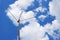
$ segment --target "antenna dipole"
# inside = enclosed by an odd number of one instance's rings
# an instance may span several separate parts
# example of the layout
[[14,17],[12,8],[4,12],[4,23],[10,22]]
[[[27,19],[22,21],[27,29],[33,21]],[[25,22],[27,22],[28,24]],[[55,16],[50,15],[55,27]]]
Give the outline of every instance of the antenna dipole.
[[17,21],[16,17],[12,14],[10,10],[9,11],[10,13],[16,21]]
[[24,21],[29,20],[35,17],[27,18],[29,19],[20,20],[20,19],[22,15],[23,11],[22,10],[19,16],[19,17],[18,21],[15,16],[10,12],[10,9],[9,11],[10,13],[17,22],[18,24],[18,40],[20,40],[20,21]]
[[16,18],[11,12],[9,9],[9,11],[10,13],[17,22],[18,24],[18,40],[20,40],[20,18],[23,12],[23,11],[20,13],[18,21]]

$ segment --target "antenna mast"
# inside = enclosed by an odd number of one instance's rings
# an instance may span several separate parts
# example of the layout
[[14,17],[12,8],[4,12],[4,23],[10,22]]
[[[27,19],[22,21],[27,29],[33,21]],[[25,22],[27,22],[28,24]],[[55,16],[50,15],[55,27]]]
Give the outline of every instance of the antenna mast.
[[20,40],[20,18],[23,12],[23,10],[19,16],[19,18],[17,22],[18,22],[18,40]]

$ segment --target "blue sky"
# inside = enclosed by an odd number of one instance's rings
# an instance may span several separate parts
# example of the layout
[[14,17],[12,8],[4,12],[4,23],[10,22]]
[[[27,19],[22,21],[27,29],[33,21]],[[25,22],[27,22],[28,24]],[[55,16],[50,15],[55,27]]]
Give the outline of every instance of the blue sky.
[[[13,24],[12,19],[11,21],[9,17],[8,17],[6,12],[4,11],[8,9],[6,8],[9,8],[9,5],[13,4],[16,0],[1,0],[0,3],[0,40],[17,40],[18,31],[17,26]],[[57,18],[54,16],[49,14],[48,16],[49,6],[49,2],[53,0],[48,0],[46,1],[42,0],[42,5],[39,5],[38,1],[36,0],[32,3],[35,5],[30,5],[30,6],[26,8],[28,9],[22,9],[27,12],[32,11],[36,14],[35,17],[38,23],[43,27],[47,24],[52,24],[52,20],[53,21]],[[39,7],[41,6],[43,6],[41,7],[48,9],[43,12],[40,11],[36,12],[35,9]],[[29,24],[29,22],[27,22],[23,24],[22,22],[20,25],[20,29],[25,28],[23,27]],[[48,15],[43,21],[40,19],[39,18],[40,15],[46,15],[44,16]],[[50,40],[54,40],[52,36],[48,33],[47,32],[44,34],[48,35],[49,39]],[[60,40],[59,36],[58,39],[55,40]],[[54,32],[57,33],[57,31]],[[21,38],[21,40],[22,40],[22,39]]]
[[0,3],[0,19],[1,17],[0,22],[0,40],[14,40],[12,39],[16,38],[17,34],[17,28],[13,26],[15,25],[12,24],[12,21],[6,16],[6,12],[5,11],[9,5],[10,4],[11,4],[16,0],[11,1],[13,0],[1,0]]

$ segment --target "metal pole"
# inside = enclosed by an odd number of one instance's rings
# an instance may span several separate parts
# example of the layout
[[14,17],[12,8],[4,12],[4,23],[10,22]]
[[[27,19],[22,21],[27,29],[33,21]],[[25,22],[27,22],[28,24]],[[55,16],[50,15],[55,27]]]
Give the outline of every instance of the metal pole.
[[17,22],[18,24],[18,40],[20,40],[20,18],[22,14],[23,11],[22,11]]
[[18,40],[20,40],[20,19],[16,22],[18,22]]

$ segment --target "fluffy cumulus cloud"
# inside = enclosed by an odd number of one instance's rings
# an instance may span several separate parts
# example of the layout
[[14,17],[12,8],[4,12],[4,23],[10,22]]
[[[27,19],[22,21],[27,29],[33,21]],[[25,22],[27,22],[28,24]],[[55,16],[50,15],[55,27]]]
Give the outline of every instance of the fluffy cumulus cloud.
[[36,21],[32,23],[31,21],[31,23],[20,30],[20,34],[21,40],[49,40],[49,39],[48,35],[45,34],[46,32],[53,37],[54,40],[56,40],[60,38],[60,35],[59,37],[60,34],[56,34],[54,31],[57,30],[60,32],[59,28],[60,29],[59,25],[60,26],[59,22],[56,20],[55,20],[51,23],[53,24],[47,24],[43,27],[37,22]]
[[[52,36],[54,40],[56,40],[60,38],[59,34],[60,36],[60,23],[56,20],[55,19],[52,23],[52,25],[48,24],[45,25],[45,27],[47,30],[48,34]],[[58,30],[57,33],[58,31],[58,34],[53,31],[55,31]]]
[[15,7],[16,6],[23,9],[27,9],[28,6],[33,5],[31,4],[35,1],[33,0],[18,0],[13,4],[9,6]]
[[31,22],[31,23],[20,30],[20,37],[24,39],[21,40],[48,40],[49,39],[47,35],[45,35],[46,30],[45,29],[44,27],[40,26],[41,25],[36,22]]
[[[56,40],[60,38],[59,34],[60,36],[60,20],[59,16],[60,12],[59,9],[60,11],[60,2],[59,4],[60,0],[52,0],[49,4],[49,12],[47,13],[51,13],[49,14],[56,17],[56,18],[53,22],[52,20],[52,24],[47,23],[46,25],[42,26],[40,26],[42,25],[38,23],[35,17],[36,16],[35,12],[31,11],[31,10],[27,12],[23,10],[27,9],[30,5],[33,5],[34,0],[17,0],[16,2],[8,6],[10,7],[6,10],[7,14],[7,15],[12,21],[15,25],[18,25],[17,21],[19,18],[20,14],[21,14],[20,21],[21,19],[21,23],[23,23],[23,24],[27,22],[29,22],[29,24],[20,29],[20,34],[21,40],[49,40],[50,39],[48,35],[45,33],[47,33],[51,36],[52,36],[54,40]],[[35,11],[39,12],[38,11],[44,12],[46,9],[47,11],[47,9],[40,6],[33,11]],[[40,15],[38,18],[43,21],[44,21],[44,19],[48,16],[44,15]],[[53,31],[55,31],[58,30],[57,33],[58,31],[58,34]],[[41,4],[41,0],[36,0],[39,1]],[[48,0],[44,0],[46,1]],[[22,12],[22,14],[20,13]],[[27,20],[28,19],[30,20]]]
[[[55,36],[58,36],[57,38],[58,38],[59,37],[60,38],[60,37],[59,35],[60,35],[60,18],[59,17],[60,13],[59,9],[60,11],[60,0],[51,0],[53,1],[49,3],[49,8],[50,6],[49,10],[50,8],[50,14],[56,17],[56,19],[53,23],[53,25],[52,25],[54,30],[58,30],[59,34],[56,34],[55,33],[53,34],[54,36],[56,38],[56,37]],[[57,39],[54,40],[59,40]]]
[[52,0],[54,1],[49,3],[50,9],[50,14],[57,17],[55,18],[58,20],[60,20],[59,16],[60,18],[60,0]]

